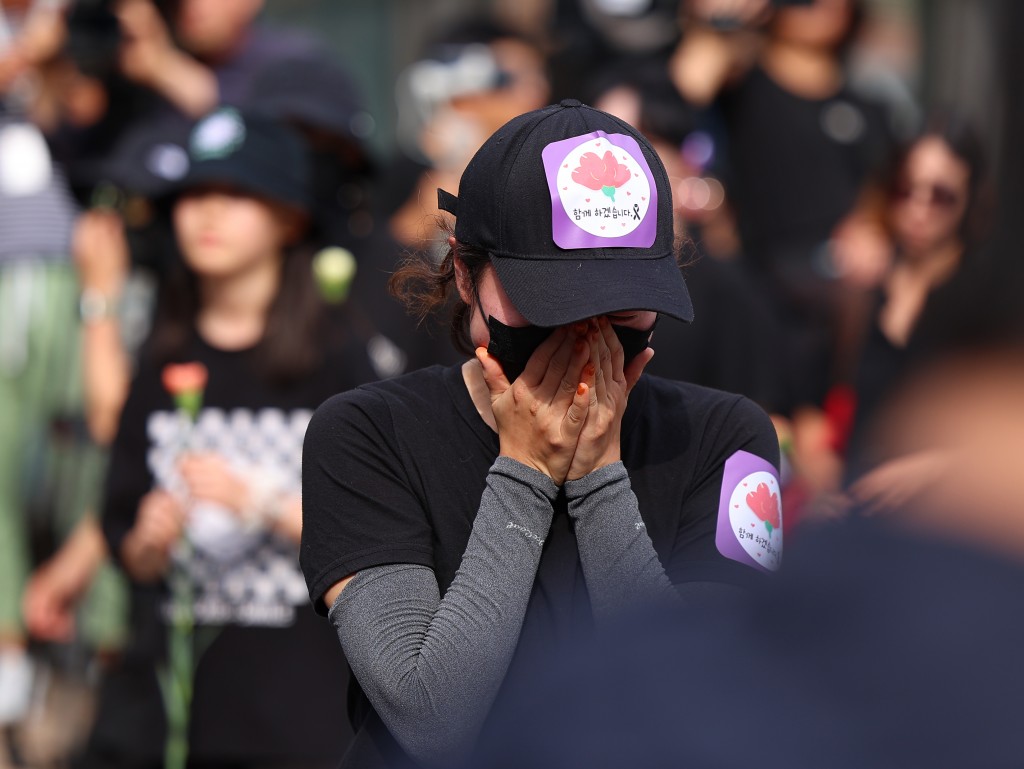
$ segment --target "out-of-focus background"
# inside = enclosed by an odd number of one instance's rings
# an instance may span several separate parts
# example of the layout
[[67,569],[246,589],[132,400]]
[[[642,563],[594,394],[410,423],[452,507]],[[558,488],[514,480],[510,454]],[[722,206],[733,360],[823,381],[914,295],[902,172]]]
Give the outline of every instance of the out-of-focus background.
[[[555,37],[563,46],[572,41],[596,36],[594,28],[586,23],[586,8],[607,9],[609,26],[622,19],[658,10],[657,22],[673,17],[674,2],[573,3],[556,0],[491,0],[434,0],[430,2],[353,0],[341,5],[324,0],[281,0],[266,3],[266,17],[284,24],[318,30],[364,88],[367,106],[378,121],[373,143],[383,151],[389,151],[394,138],[397,109],[394,87],[398,74],[418,57],[432,36],[470,14],[492,13],[511,27],[532,34]],[[895,99],[911,97],[916,105],[954,102],[975,118],[992,139],[997,138],[1006,109],[1001,96],[1009,85],[1005,80],[1015,54],[1011,42],[1016,11],[1013,2],[993,0],[867,0],[870,20],[856,42],[854,60],[865,76],[870,72],[887,86]],[[668,33],[660,23],[659,34]]]
[[[371,378],[392,377],[426,364],[459,362],[443,318],[416,323],[387,292],[387,278],[409,253],[439,260],[447,239],[437,228],[436,187],[457,192],[459,175],[481,142],[514,115],[571,97],[615,113],[647,135],[669,171],[695,324],[659,323],[651,373],[744,393],[770,413],[781,439],[787,548],[800,548],[802,528],[871,513],[1015,562],[1024,554],[1024,509],[1014,491],[1023,456],[1008,435],[1024,414],[1020,373],[1024,163],[1024,6],[1017,0],[230,0],[4,0],[0,6],[0,767],[154,766],[117,737],[133,729],[131,691],[101,694],[137,647],[136,576],[114,552],[104,490],[124,470],[109,461],[126,395],[168,310],[187,306],[178,282],[184,244],[170,213],[204,141],[230,151],[237,126],[255,114],[292,128],[314,161],[300,212],[316,300],[340,314]],[[231,766],[330,766],[337,755],[311,757],[284,743]],[[306,701],[280,701],[268,682],[266,711],[301,720]],[[350,737],[343,706],[337,708],[336,754]],[[202,135],[189,134],[198,119],[230,106]],[[297,646],[273,665],[301,665],[303,649]],[[193,287],[209,277],[192,266]],[[260,521],[270,532],[280,511]],[[256,498],[255,481],[238,493]]]

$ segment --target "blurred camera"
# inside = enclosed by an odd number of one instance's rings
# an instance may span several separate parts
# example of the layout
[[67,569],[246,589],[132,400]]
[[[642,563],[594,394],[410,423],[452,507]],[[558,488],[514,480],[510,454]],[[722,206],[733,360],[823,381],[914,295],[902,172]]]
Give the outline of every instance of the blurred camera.
[[[68,34],[65,51],[82,74],[107,82],[118,74],[120,48],[123,36],[119,22],[114,10],[115,0],[74,0],[68,10],[67,19]],[[172,19],[177,0],[155,0],[154,5],[168,23]]]
[[[715,16],[710,19],[710,23],[712,27],[722,32],[726,32],[735,31],[744,28],[746,25],[742,19],[730,16]],[[782,8],[796,6],[805,6],[812,5],[815,0],[770,0],[770,6],[773,8]]]
[[70,7],[67,17],[67,36],[66,52],[81,73],[106,81],[116,73],[118,65],[118,53],[122,38],[118,20],[114,13],[111,0],[76,0]]

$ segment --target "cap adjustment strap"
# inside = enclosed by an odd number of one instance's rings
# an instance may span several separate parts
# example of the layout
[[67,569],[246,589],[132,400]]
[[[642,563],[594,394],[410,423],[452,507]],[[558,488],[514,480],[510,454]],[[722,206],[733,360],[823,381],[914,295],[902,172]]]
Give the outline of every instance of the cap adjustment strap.
[[437,189],[438,197],[438,208],[458,217],[459,200],[456,196],[440,188]]

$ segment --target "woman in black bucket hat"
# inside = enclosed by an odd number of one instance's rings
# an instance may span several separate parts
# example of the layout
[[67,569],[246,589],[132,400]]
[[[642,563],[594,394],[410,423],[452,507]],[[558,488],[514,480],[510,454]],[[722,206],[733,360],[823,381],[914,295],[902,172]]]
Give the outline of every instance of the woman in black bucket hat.
[[[279,121],[223,106],[199,120],[188,139],[185,174],[164,200],[175,238],[153,330],[140,352],[110,454],[100,521],[106,548],[128,577],[131,621],[125,652],[104,669],[95,722],[75,769],[172,769],[186,766],[210,769],[319,769],[334,765],[345,749],[345,732],[333,728],[344,716],[346,699],[336,683],[348,676],[329,629],[309,611],[297,562],[300,531],[300,446],[313,410],[330,395],[374,378],[371,362],[346,306],[330,305],[317,294],[308,239],[310,163],[301,137]],[[317,704],[307,711],[293,707],[300,700]]]
[[449,765],[463,758],[502,714],[503,703],[532,688],[538,659],[562,645],[572,645],[631,610],[652,604],[671,607],[727,595],[780,564],[782,540],[777,441],[770,422],[757,406],[739,396],[641,375],[654,352],[647,346],[659,315],[691,321],[692,306],[675,257],[670,181],[650,144],[629,125],[600,111],[570,100],[514,118],[487,140],[462,175],[459,198],[439,190],[440,207],[456,216],[448,254],[441,263],[409,263],[392,279],[397,293],[415,309],[427,311],[457,293],[451,329],[457,346],[476,355],[461,366],[430,368],[334,397],[315,413],[304,442],[302,566],[315,608],[334,623],[356,679],[355,737],[344,766]]

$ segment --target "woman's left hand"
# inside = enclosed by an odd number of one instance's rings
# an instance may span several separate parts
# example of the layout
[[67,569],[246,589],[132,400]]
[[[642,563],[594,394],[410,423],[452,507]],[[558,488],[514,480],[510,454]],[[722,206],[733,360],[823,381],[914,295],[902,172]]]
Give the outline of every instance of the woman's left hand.
[[590,404],[585,423],[566,480],[578,479],[599,468],[620,461],[621,424],[628,397],[647,364],[653,357],[654,351],[648,347],[625,366],[623,349],[609,319],[603,316],[591,322],[592,327],[588,337],[591,347],[591,359],[584,371],[584,380],[590,387]]
[[244,479],[234,471],[222,457],[215,454],[205,453],[185,455],[180,461],[179,470],[188,488],[190,496],[196,499],[215,503],[223,506],[241,517],[247,513],[250,502],[250,488]]

